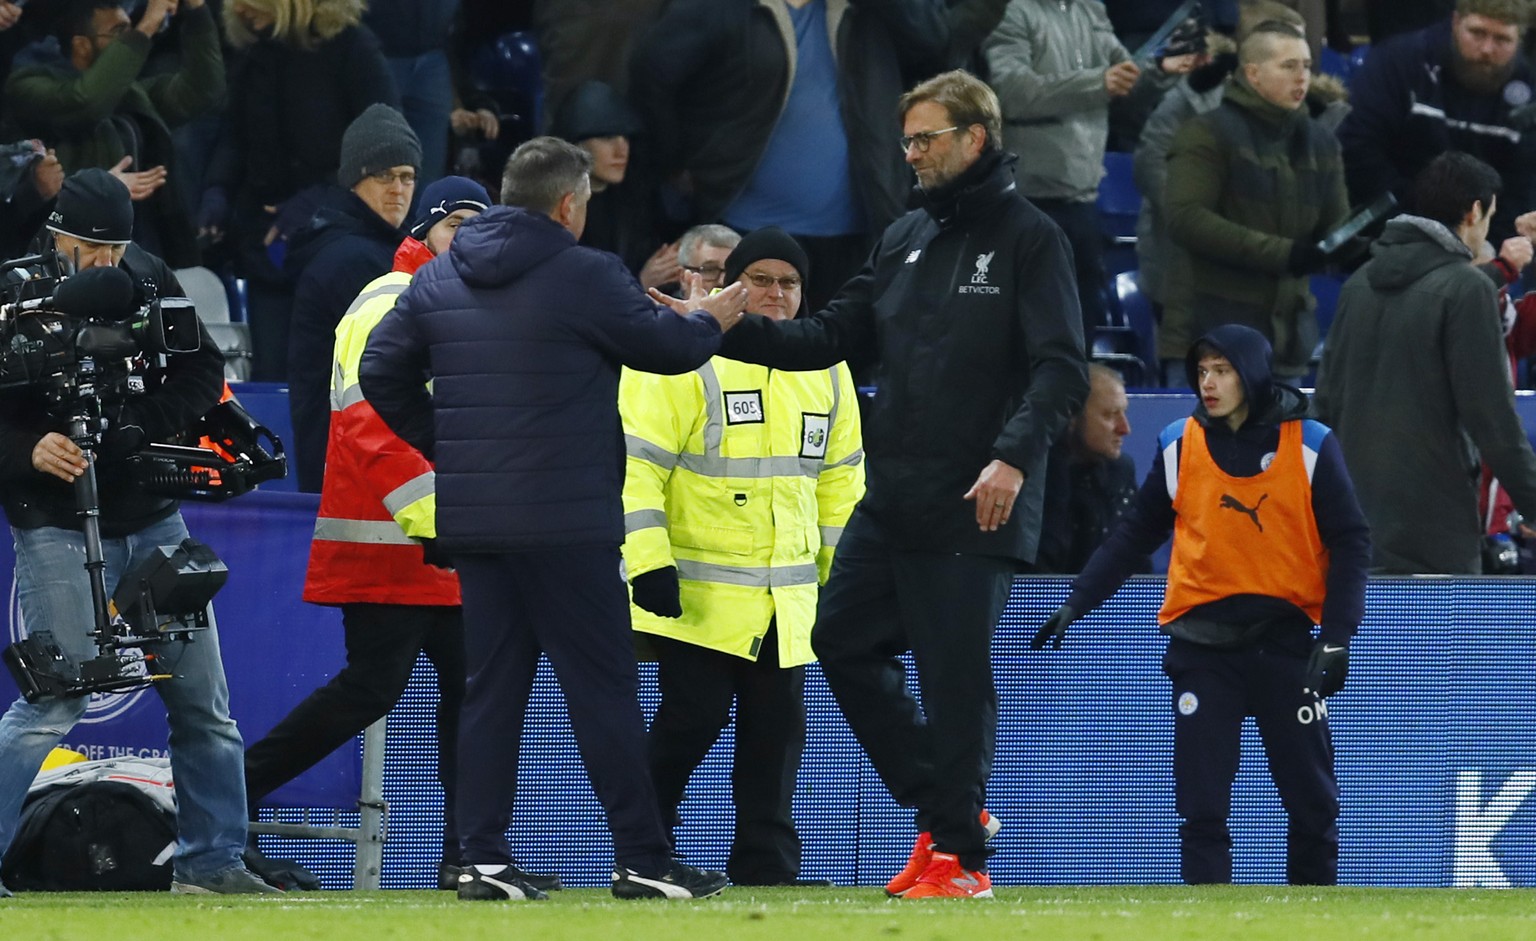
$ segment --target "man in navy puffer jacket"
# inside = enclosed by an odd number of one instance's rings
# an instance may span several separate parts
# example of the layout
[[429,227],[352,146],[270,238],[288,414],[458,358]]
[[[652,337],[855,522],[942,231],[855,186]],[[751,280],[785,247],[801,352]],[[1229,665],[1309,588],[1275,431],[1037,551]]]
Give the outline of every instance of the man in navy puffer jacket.
[[463,863],[458,892],[460,899],[542,899],[543,893],[523,881],[505,836],[515,793],[519,738],[539,654],[546,653],[565,693],[573,732],[614,838],[613,891],[617,897],[696,898],[720,892],[727,877],[673,862],[649,776],[620,548],[625,532],[621,498],[625,453],[617,403],[620,366],[675,375],[699,367],[719,349],[722,330],[740,320],[746,290],[738,285],[690,302],[694,312],[682,317],[652,303],[616,256],[578,245],[590,196],[590,157],[576,146],[548,137],[526,142],[513,153],[503,178],[502,202],[461,227],[451,250],[425,266],[371,336],[359,370],[362,392],[393,430],[436,463],[437,544],[459,572],[464,605],[468,683],[460,728],[458,804]]

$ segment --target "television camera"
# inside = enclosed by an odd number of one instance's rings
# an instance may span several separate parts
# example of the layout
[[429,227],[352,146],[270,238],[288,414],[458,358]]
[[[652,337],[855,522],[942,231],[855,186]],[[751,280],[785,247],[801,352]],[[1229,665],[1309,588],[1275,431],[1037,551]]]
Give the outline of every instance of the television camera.
[[[95,657],[77,664],[62,651],[50,630],[38,630],[4,650],[4,661],[27,701],[126,690],[169,677],[157,671],[154,644],[191,641],[194,632],[208,628],[207,604],[228,578],[227,568],[209,548],[189,538],[179,546],[161,548],[122,578],[112,598],[107,598],[96,466],[112,403],[121,403],[129,393],[135,365],[160,362],[167,356],[198,351],[201,335],[195,308],[185,297],[155,297],[116,267],[91,268],[63,278],[52,255],[34,255],[0,264],[0,393],[22,389],[40,396],[51,417],[83,451],[88,465],[73,487],[81,520],[94,616]],[[281,443],[231,399],[218,404],[178,441],[149,443],[125,459],[126,472],[144,490],[170,497],[223,501],[287,473]]]

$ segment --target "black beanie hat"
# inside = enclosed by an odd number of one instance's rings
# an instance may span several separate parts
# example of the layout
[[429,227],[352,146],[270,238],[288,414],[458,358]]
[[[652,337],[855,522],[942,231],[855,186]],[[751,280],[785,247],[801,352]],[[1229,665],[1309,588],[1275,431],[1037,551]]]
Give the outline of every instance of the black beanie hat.
[[642,125],[639,116],[623,97],[609,85],[597,80],[590,80],[580,84],[566,96],[555,116],[552,126],[552,133],[568,142],[577,143],[586,139],[619,136],[634,137],[642,131]]
[[95,243],[121,245],[131,242],[134,214],[130,193],[126,185],[107,171],[99,168],[87,168],[76,171],[65,180],[45,224],[47,230]]
[[418,137],[400,113],[387,105],[376,102],[363,111],[345,130],[341,141],[340,162],[337,177],[339,184],[350,189],[367,176],[399,166],[409,166],[419,170],[422,163],[422,150]]
[[804,283],[809,278],[809,260],[804,250],[794,238],[776,226],[768,226],[756,230],[745,236],[725,260],[725,283],[738,281],[743,270],[752,262],[764,259],[777,259],[788,263],[796,269]]

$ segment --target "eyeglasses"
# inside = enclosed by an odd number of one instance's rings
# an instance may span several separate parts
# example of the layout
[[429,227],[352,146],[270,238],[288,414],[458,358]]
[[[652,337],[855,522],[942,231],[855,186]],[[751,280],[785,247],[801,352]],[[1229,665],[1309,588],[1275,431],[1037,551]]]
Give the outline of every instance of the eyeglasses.
[[370,178],[379,184],[387,186],[396,182],[403,186],[414,186],[418,177],[414,171],[403,171],[397,172],[389,170],[385,170],[369,174]]
[[702,266],[692,266],[686,265],[680,266],[686,271],[697,274],[708,280],[713,280],[722,277],[724,273],[724,267],[714,264],[707,264]]
[[766,274],[754,272],[746,272],[745,276],[750,283],[760,289],[768,289],[776,283],[785,293],[800,289],[802,282],[798,276],[789,276],[777,278]]
[[915,145],[918,152],[927,153],[934,139],[941,135],[964,129],[958,125],[947,128],[920,132],[899,138],[899,144],[903,155]]

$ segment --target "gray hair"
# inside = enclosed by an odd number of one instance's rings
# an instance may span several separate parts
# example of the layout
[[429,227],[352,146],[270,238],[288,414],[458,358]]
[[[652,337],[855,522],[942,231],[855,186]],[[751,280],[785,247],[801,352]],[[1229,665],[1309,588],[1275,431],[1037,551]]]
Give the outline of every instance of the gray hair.
[[679,262],[686,265],[691,264],[697,259],[697,253],[701,247],[705,245],[732,251],[741,241],[742,236],[728,226],[716,224],[705,224],[695,226],[686,231],[679,240],[678,253]]
[[589,192],[589,175],[592,164],[590,155],[581,148],[555,137],[545,136],[532,139],[518,146],[508,159],[502,179],[501,204],[552,215],[566,194]]

